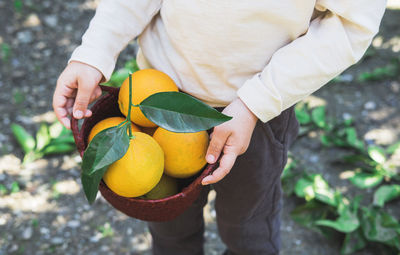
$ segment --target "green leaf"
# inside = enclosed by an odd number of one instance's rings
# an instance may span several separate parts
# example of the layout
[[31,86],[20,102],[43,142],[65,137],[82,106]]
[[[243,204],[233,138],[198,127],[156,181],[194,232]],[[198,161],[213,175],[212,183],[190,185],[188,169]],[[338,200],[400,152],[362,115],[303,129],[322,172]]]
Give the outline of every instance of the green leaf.
[[360,228],[355,231],[346,234],[344,241],[341,248],[341,254],[351,254],[366,247],[367,243],[363,235],[361,228]]
[[313,189],[315,194],[315,198],[321,202],[322,202],[335,207],[337,206],[338,200],[340,197],[340,193],[336,193],[332,190],[327,182],[323,179],[322,175],[319,174],[314,176],[313,181]]
[[371,158],[372,159],[376,162],[380,164],[382,164],[386,162],[385,150],[383,148],[376,146],[370,145],[372,146],[368,146],[368,154]]
[[[335,220],[320,220],[316,222],[316,225],[330,227],[340,232],[344,233],[348,233],[352,232],[357,229],[360,225],[360,223],[357,216],[357,210],[353,211],[352,211],[350,206],[342,203],[342,208],[339,213],[340,213],[339,217]],[[358,207],[357,203],[355,206]]]
[[44,154],[43,155],[62,154],[68,153],[73,151],[76,150],[76,146],[72,144],[68,143],[54,143],[56,144],[51,143],[43,148],[44,149],[40,152]]
[[11,48],[9,44],[5,43],[1,43],[1,49],[0,56],[4,63],[6,62],[10,59],[11,53]]
[[139,70],[139,68],[137,64],[135,59],[131,59],[131,60],[126,62],[124,68],[119,69],[113,73],[108,82],[101,84],[103,85],[115,87],[120,87],[125,80],[126,79],[127,79],[130,73],[133,73]]
[[400,226],[398,222],[394,217],[387,213],[377,208],[363,208],[362,219],[362,224],[361,224],[364,235],[368,241],[372,241],[384,243],[390,246],[400,249]]
[[295,208],[290,214],[293,220],[299,224],[303,226],[318,232],[321,233],[321,228],[315,224],[316,221],[324,219],[329,215],[330,209],[329,207],[314,200],[313,200],[306,203]]
[[358,138],[356,130],[354,127],[349,127],[345,129],[346,136],[346,140],[349,145],[362,151],[363,149],[364,151],[364,143],[359,139]]
[[303,198],[308,201],[315,198],[315,194],[313,186],[313,179],[315,175],[316,174],[307,174],[300,178],[295,185],[294,191],[297,196]]
[[103,130],[94,137],[85,151],[83,156],[82,167],[82,173],[81,178],[84,191],[89,203],[94,202],[98,190],[98,186],[105,172],[111,164],[123,157],[128,149],[130,140],[127,134],[127,128],[131,125],[126,124],[120,127],[113,127]]
[[137,72],[135,71],[139,71],[139,67],[135,58],[134,58],[130,60],[125,63],[125,69],[127,69],[132,73]]
[[386,149],[386,153],[391,154],[392,154],[397,151],[400,147],[400,141],[390,146]]
[[36,144],[34,138],[21,126],[17,124],[13,123],[11,125],[11,129],[13,134],[17,141],[19,143],[23,150],[26,154],[34,150]]
[[305,104],[302,105],[297,107],[295,107],[295,114],[297,119],[301,125],[305,125],[310,123],[311,121],[311,117],[306,108]]
[[160,92],[150,96],[141,102],[139,106],[145,116],[160,127],[173,132],[196,132],[206,130],[230,120],[232,117],[227,116],[219,112],[213,108],[189,95],[179,92]]
[[68,136],[68,135],[72,136],[72,131],[66,128],[58,121],[55,122],[49,126],[49,133],[51,138],[54,139],[55,139],[61,136]]
[[373,205],[380,207],[383,207],[385,203],[396,198],[400,197],[400,185],[392,184],[394,185],[384,185],[380,187],[379,188],[376,192],[375,190],[373,201]]
[[16,193],[20,191],[20,189],[19,185],[17,181],[14,181],[13,183],[12,181],[11,188],[10,192],[11,194]]
[[383,178],[383,177],[381,174],[377,173],[367,173],[361,172],[359,173],[355,173],[355,175],[349,179],[355,186],[361,189],[364,189],[373,187],[378,185],[382,182]]
[[49,132],[49,128],[47,124],[43,123],[40,126],[38,131],[36,135],[36,150],[39,151],[45,147],[47,145],[48,145],[51,139]]
[[333,144],[331,139],[330,136],[326,135],[327,134],[323,134],[320,136],[320,140],[322,144],[323,145],[327,147],[331,147]]
[[282,188],[284,192],[287,196],[290,196],[294,191],[295,184],[297,181],[298,177],[300,174],[301,173],[297,173],[292,169],[296,168],[296,162],[295,160],[291,160],[293,161],[288,162],[285,167],[281,176],[282,186]]
[[315,124],[320,128],[324,128],[328,125],[326,123],[325,106],[320,106],[313,109],[311,115],[312,113],[312,119]]

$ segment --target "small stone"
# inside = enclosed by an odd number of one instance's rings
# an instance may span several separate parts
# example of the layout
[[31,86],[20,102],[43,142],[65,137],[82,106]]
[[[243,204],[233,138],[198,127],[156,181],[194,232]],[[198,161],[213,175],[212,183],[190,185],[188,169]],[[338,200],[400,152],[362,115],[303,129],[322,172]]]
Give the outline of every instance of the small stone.
[[126,232],[127,235],[131,235],[133,232],[132,228],[128,228]]
[[25,240],[29,240],[32,236],[33,235],[33,231],[32,227],[28,227],[23,231],[22,235],[22,239]]
[[12,244],[12,245],[9,249],[8,251],[11,253],[16,252],[18,249],[19,248],[17,244]]
[[310,156],[310,162],[315,163],[317,163],[319,160],[319,156],[317,155],[314,155]]
[[6,179],[6,175],[4,174],[0,174],[0,181],[4,181]]
[[346,112],[342,114],[342,118],[345,120],[347,120],[352,119],[352,115],[349,113]]
[[299,245],[303,242],[302,241],[297,239],[296,241],[295,239],[295,244],[298,245]]
[[96,243],[101,239],[101,235],[102,234],[98,233],[97,234],[93,236],[89,239],[91,241],[89,242]]
[[376,103],[372,101],[368,101],[368,102],[364,104],[364,109],[368,110],[372,110],[376,109]]
[[102,245],[100,249],[102,252],[106,252],[109,251],[109,247],[104,245],[103,246]]
[[63,243],[64,241],[64,239],[60,237],[55,237],[51,239],[50,242],[55,245],[58,245]]
[[32,42],[33,40],[33,35],[31,31],[27,30],[26,31],[22,31],[17,33],[17,38],[19,42],[27,44]]
[[73,228],[78,228],[80,226],[80,222],[77,220],[72,220],[68,222],[67,225],[68,227]]
[[30,14],[25,21],[23,25],[26,27],[33,27],[40,26],[41,22],[37,15],[35,14]]
[[40,233],[44,235],[46,235],[50,234],[50,230],[46,228],[42,227],[41,229],[40,227]]
[[49,26],[50,27],[56,27],[58,23],[58,17],[55,15],[49,15],[45,17],[44,20],[45,24]]
[[400,82],[394,81],[392,82],[391,82],[390,86],[392,91],[395,93],[399,93],[400,91]]

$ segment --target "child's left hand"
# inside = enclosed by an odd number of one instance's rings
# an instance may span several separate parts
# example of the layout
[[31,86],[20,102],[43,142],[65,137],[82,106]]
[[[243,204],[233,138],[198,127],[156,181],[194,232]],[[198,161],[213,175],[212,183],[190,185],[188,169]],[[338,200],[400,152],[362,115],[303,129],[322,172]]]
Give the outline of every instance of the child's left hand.
[[231,120],[215,127],[211,135],[211,140],[207,152],[206,159],[209,164],[215,163],[223,151],[219,166],[213,173],[202,180],[202,184],[206,185],[218,182],[228,174],[232,168],[238,155],[243,154],[248,148],[252,134],[258,119],[238,97],[221,112],[233,117]]

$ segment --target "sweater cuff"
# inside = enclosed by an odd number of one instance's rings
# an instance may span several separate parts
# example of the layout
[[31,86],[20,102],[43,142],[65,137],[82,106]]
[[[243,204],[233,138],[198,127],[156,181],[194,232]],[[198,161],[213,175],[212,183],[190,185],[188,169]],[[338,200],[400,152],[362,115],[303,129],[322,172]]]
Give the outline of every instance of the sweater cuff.
[[258,74],[252,78],[246,81],[242,87],[237,91],[237,95],[256,116],[263,122],[267,122],[280,114],[282,110],[282,102],[278,92],[274,86],[268,86],[264,85],[260,78]]
[[89,65],[99,70],[103,75],[105,79],[104,82],[109,80],[115,67],[115,62],[112,57],[104,55],[100,50],[82,45],[76,48],[72,54],[68,62],[69,63],[72,61],[78,61]]

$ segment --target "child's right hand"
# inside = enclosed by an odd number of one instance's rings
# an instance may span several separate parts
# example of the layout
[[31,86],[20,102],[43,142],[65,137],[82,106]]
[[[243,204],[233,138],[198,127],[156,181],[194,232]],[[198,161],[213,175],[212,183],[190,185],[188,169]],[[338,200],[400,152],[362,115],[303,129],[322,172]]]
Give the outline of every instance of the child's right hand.
[[65,127],[69,129],[71,128],[71,124],[69,116],[73,116],[78,119],[90,117],[93,113],[86,107],[92,102],[101,96],[102,91],[98,85],[103,77],[102,73],[92,66],[76,61],[71,61],[58,78],[57,85],[53,97],[53,108],[58,119]]

